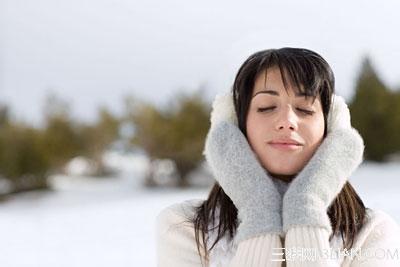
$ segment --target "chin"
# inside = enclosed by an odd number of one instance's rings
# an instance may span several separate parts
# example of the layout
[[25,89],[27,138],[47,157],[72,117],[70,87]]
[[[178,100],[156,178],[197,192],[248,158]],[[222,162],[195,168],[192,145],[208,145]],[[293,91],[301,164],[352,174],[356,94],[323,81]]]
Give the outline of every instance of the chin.
[[284,176],[294,175],[298,173],[298,170],[292,166],[285,168],[286,167],[282,167],[283,163],[281,166],[272,166],[266,167],[267,171],[273,174],[278,175],[286,175]]

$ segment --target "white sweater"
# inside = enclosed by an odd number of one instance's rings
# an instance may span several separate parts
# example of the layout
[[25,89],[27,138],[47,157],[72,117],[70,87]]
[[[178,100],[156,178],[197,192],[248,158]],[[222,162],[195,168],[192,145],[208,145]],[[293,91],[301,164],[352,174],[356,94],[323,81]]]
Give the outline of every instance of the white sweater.
[[[353,255],[344,253],[340,237],[336,236],[329,242],[328,234],[325,229],[314,227],[296,227],[289,229],[283,241],[278,235],[267,234],[243,241],[236,248],[231,240],[225,237],[211,250],[209,263],[206,261],[203,254],[201,255],[204,265],[209,267],[286,266],[292,267],[305,266],[320,266],[385,267],[400,266],[400,231],[396,222],[388,215],[382,211],[374,210],[367,210],[368,219],[356,238],[353,247]],[[162,210],[157,217],[157,262],[159,267],[202,267],[196,244],[193,224],[186,221],[194,216],[194,207],[205,201],[198,198],[169,206]],[[315,249],[327,252],[329,248],[336,252],[332,257],[321,256],[317,258],[313,257]],[[215,233],[211,233],[210,243],[215,240]],[[305,258],[305,262],[295,258],[296,252],[299,258]],[[355,254],[359,248],[359,257]],[[300,256],[299,252],[307,253]],[[300,250],[295,248],[305,248]]]

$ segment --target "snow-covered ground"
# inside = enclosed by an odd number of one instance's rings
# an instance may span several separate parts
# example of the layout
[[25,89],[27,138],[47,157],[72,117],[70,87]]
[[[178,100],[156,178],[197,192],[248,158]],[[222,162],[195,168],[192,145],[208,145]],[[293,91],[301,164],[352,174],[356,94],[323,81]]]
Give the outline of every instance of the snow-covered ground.
[[[0,202],[0,266],[14,267],[19,266],[51,267],[128,266],[156,266],[155,251],[155,217],[161,209],[173,203],[193,198],[206,198],[208,189],[193,189],[185,190],[169,189],[146,190],[140,188],[138,176],[125,174],[119,178],[71,178],[71,183],[63,186],[53,192],[33,192],[16,195],[4,202]],[[368,207],[384,210],[400,222],[400,208],[397,204],[400,199],[400,164],[389,164],[381,165],[368,163],[363,165],[350,179]]]

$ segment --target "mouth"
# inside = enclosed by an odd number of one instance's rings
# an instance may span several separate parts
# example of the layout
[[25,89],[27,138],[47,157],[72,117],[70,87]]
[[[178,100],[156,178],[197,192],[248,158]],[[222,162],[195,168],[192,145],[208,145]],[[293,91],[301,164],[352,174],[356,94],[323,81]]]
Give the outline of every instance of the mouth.
[[301,144],[295,143],[277,142],[269,142],[271,143],[267,143],[273,148],[279,150],[288,151],[292,151],[300,149],[302,146]]

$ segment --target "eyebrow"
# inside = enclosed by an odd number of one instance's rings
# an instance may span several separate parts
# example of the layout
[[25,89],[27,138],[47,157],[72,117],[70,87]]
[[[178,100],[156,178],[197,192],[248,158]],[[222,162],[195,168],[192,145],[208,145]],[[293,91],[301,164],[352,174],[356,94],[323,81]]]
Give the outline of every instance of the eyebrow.
[[[257,95],[262,93],[269,94],[274,96],[278,96],[280,95],[279,92],[278,92],[274,90],[263,90],[258,92],[251,98],[253,98]],[[296,92],[295,96],[298,97],[303,97],[308,95],[306,93]]]

